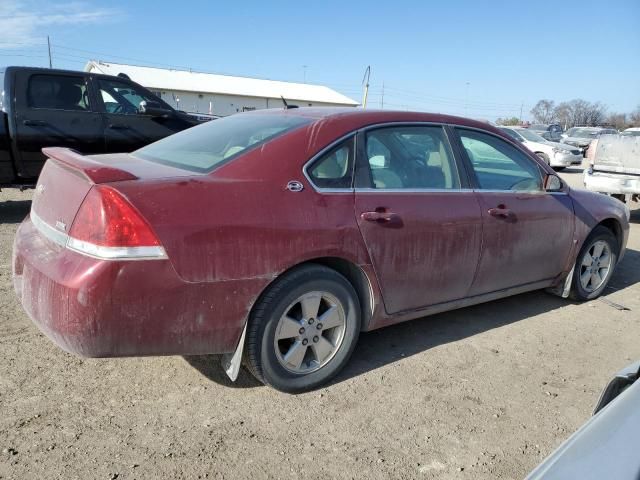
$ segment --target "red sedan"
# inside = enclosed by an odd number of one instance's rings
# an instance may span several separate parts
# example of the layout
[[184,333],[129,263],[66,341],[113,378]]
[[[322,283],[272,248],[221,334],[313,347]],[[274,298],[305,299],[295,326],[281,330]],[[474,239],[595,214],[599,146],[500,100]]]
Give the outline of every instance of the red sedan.
[[133,153],[85,157],[66,149],[44,149],[49,158],[39,180],[30,215],[18,229],[14,247],[14,284],[26,312],[48,337],[68,352],[91,357],[224,353],[229,375],[235,379],[242,359],[259,380],[285,392],[305,391],[325,383],[345,366],[361,333],[395,323],[545,287],[580,301],[600,296],[624,252],[629,229],[627,207],[619,201],[597,194],[571,189],[538,158],[490,125],[456,117],[420,113],[325,109],[299,109],[238,114],[181,132]]

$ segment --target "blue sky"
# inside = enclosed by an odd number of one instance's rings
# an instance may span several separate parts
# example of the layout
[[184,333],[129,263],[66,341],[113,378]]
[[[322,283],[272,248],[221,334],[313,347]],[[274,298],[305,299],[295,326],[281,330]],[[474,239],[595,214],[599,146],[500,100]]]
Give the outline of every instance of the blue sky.
[[357,100],[362,98],[362,78],[367,65],[371,66],[370,106],[380,107],[384,82],[384,107],[453,113],[494,120],[498,116],[519,116],[521,104],[525,119],[536,100],[546,98],[561,101],[576,98],[602,102],[611,111],[629,112],[640,105],[640,0],[597,1],[466,1],[446,2],[406,1],[384,2],[339,1],[306,2],[262,1],[248,2],[115,0],[108,2],[86,1],[0,0],[0,64],[47,65],[46,34],[51,35],[54,67],[80,69],[89,58],[158,66],[169,65],[213,72],[301,82],[325,84]]

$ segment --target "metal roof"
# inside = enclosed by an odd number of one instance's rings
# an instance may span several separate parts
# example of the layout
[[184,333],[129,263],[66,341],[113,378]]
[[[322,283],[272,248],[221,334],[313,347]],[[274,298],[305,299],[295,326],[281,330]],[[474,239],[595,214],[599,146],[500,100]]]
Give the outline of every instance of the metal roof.
[[327,87],[319,85],[306,84],[215,74],[130,65],[90,60],[85,67],[85,71],[114,75],[121,73],[128,75],[132,80],[150,89],[182,91],[215,94],[220,94],[266,98],[278,98],[283,97],[288,100],[326,103],[356,107],[359,103]]

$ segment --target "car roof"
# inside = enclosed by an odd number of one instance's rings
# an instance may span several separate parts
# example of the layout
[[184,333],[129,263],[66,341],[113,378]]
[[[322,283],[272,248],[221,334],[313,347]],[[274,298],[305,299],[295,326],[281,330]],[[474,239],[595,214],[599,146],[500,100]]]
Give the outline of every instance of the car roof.
[[424,122],[428,123],[449,124],[481,129],[504,135],[499,129],[486,122],[456,116],[437,113],[368,109],[349,107],[300,107],[302,108],[278,109],[266,109],[243,113],[243,115],[265,115],[272,114],[308,117],[320,121],[325,121],[357,123],[363,126],[382,123],[401,123]]

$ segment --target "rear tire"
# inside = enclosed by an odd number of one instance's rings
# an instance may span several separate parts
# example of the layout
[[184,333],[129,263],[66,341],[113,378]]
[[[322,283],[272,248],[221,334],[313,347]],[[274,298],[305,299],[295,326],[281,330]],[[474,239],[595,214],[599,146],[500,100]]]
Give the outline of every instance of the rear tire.
[[314,389],[329,381],[346,365],[356,345],[360,330],[361,320],[359,300],[353,287],[345,277],[330,268],[315,264],[309,264],[298,268],[286,274],[267,289],[257,303],[250,318],[247,331],[246,362],[249,369],[258,380],[282,392],[297,393]]
[[607,227],[597,226],[588,237],[580,251],[576,260],[570,293],[570,297],[575,300],[582,301],[594,299],[600,296],[606,287],[614,271],[618,257],[618,244],[615,236]]

